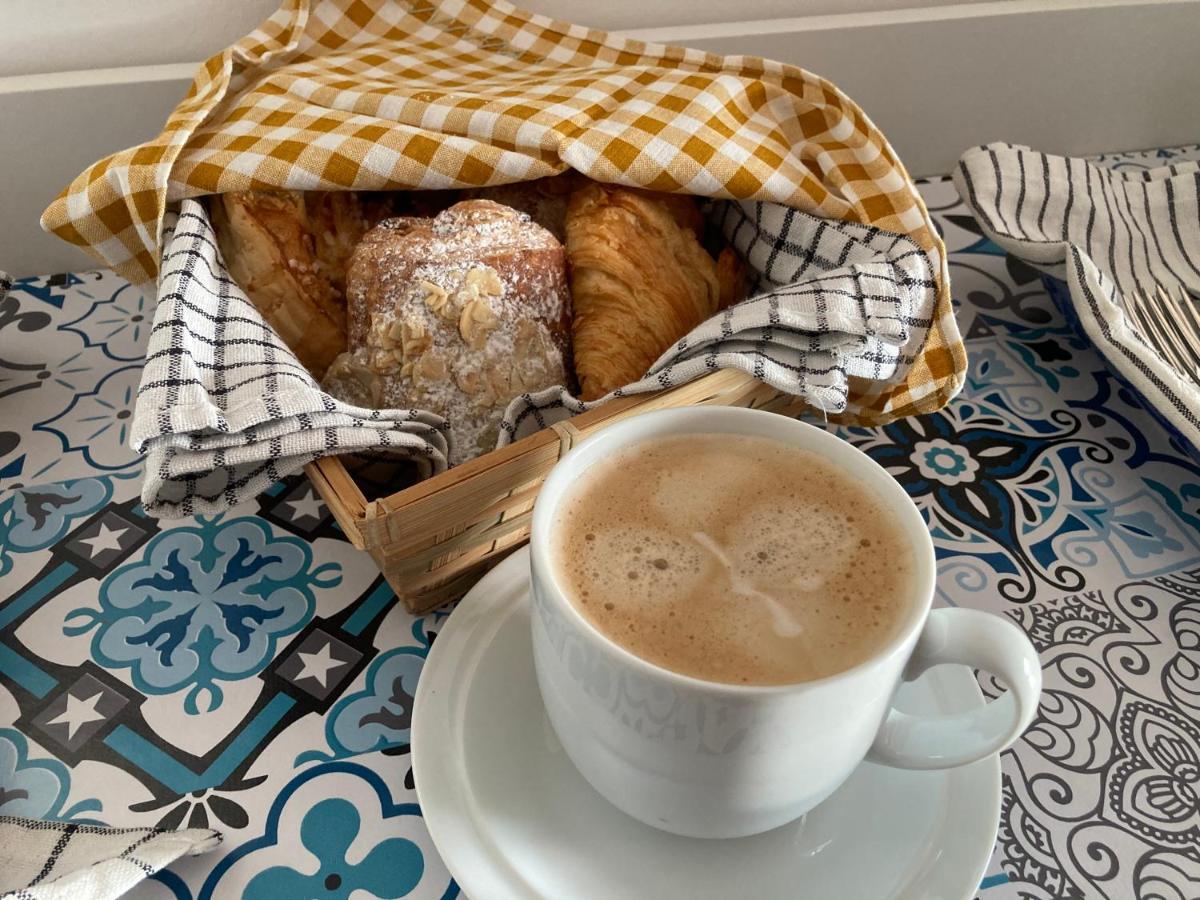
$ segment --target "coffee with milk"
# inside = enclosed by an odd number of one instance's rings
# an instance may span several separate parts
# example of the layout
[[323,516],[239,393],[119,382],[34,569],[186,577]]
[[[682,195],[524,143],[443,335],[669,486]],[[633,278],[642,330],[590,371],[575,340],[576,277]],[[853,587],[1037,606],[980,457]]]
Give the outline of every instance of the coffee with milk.
[[658,438],[625,447],[590,467],[563,498],[553,540],[553,557],[570,602],[606,637],[650,663],[703,680],[746,685],[775,685],[815,680],[849,669],[871,657],[895,635],[912,605],[914,566],[912,544],[896,517],[863,483],[819,454],[765,438],[728,434],[696,434]]

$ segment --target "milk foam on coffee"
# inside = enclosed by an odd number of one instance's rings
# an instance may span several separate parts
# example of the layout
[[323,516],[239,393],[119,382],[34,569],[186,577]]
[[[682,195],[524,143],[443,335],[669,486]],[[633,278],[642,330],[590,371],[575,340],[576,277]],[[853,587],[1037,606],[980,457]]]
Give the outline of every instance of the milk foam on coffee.
[[894,635],[912,604],[914,563],[911,546],[897,517],[867,487],[820,455],[769,439],[726,434],[693,434],[648,440],[622,449],[588,469],[562,500],[554,543],[556,562],[573,605],[607,637],[649,662],[701,679],[739,684],[784,684],[821,678],[852,667],[872,656]]

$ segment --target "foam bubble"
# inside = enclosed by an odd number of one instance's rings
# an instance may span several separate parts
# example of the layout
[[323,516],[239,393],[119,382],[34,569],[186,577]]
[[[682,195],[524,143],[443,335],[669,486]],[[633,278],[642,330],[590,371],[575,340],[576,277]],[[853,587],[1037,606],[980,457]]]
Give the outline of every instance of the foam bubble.
[[816,455],[765,440],[724,435],[662,439],[619,453],[596,465],[566,497],[558,553],[567,583],[597,599],[580,608],[601,630],[646,659],[698,677],[734,682],[777,683],[817,678],[859,662],[892,633],[906,604],[888,598],[905,597],[911,572],[910,552],[898,524],[863,486]]

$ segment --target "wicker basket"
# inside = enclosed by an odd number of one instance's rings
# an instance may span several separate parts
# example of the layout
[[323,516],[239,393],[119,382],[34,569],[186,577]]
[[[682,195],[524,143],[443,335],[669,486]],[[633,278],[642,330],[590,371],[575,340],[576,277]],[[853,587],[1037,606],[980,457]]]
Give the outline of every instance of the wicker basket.
[[352,544],[370,553],[393,589],[410,612],[421,613],[460,597],[485,570],[528,538],[532,506],[543,481],[558,459],[578,440],[620,419],[651,410],[696,405],[740,406],[796,414],[806,407],[800,399],[782,393],[738,370],[721,370],[670,390],[615,400],[386,497],[369,502],[339,457],[322,458],[305,469]]

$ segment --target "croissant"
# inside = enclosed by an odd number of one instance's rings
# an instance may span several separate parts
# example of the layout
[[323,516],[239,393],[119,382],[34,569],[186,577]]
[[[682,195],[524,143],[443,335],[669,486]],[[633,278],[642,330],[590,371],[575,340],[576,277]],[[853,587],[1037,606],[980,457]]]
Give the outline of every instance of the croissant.
[[583,400],[596,399],[639,379],[674,342],[717,311],[721,295],[715,265],[678,209],[679,199],[666,201],[647,192],[591,183],[571,194],[566,217],[567,246],[574,311],[573,338],[575,365]]
[[385,212],[355,193],[245,191],[212,197],[210,212],[225,266],[257,308],[307,369],[319,378],[346,345],[345,272],[351,252],[375,219]]

